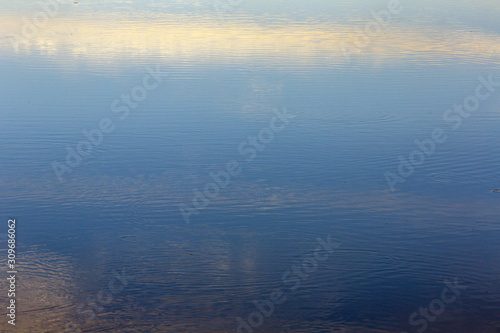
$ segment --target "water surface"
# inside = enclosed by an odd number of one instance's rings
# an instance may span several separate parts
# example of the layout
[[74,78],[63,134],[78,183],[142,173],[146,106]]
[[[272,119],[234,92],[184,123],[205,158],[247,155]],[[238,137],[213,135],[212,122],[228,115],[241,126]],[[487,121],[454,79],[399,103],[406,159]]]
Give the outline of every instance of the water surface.
[[[457,332],[478,333],[500,332],[499,194],[490,190],[500,187],[500,147],[498,140],[500,86],[493,89],[474,111],[460,122],[442,118],[448,110],[474,95],[483,78],[500,82],[500,7],[495,1],[401,1],[401,10],[360,44],[355,34],[376,21],[372,13],[387,9],[388,1],[244,1],[221,8],[216,1],[96,1],[62,1],[53,15],[31,32],[26,26],[43,9],[34,1],[2,2],[0,18],[0,197],[1,219],[17,218],[19,302],[16,331],[3,318],[2,332],[233,332],[257,310],[254,301],[268,301],[273,290],[279,287],[287,298],[251,330],[255,332]],[[193,207],[193,196],[213,180],[211,174],[224,171],[230,161],[238,161],[241,172],[186,223],[178,205]],[[408,177],[391,188],[386,180],[387,171],[398,176],[399,156],[407,160],[417,147],[415,140],[429,139],[437,127],[447,136]],[[441,298],[445,283],[456,279],[464,289],[431,320],[410,323],[411,314]],[[259,151],[241,154],[240,144],[270,126],[271,119],[284,110],[293,116]],[[307,273],[300,271],[298,289],[282,275],[304,262],[327,237],[339,245]],[[79,143],[88,140],[82,132],[97,129],[103,118],[112,122],[113,131],[104,134],[99,145],[81,146],[87,153],[73,168],[67,165],[68,148],[77,151]],[[149,75],[147,97],[128,105],[121,99],[142,87],[151,70],[158,73],[157,81]],[[57,177],[53,164],[69,168]]]

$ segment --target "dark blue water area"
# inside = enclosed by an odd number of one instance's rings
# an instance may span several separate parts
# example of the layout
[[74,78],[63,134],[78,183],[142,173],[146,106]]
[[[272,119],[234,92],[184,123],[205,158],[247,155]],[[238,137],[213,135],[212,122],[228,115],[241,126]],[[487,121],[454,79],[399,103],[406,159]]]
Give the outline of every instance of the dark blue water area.
[[[465,102],[490,75],[499,83],[497,28],[489,16],[472,30],[464,27],[478,21],[478,13],[465,1],[448,13],[440,4],[411,5],[409,16],[403,17],[349,63],[335,45],[350,40],[352,31],[367,22],[367,8],[382,8],[385,3],[366,1],[354,8],[344,0],[335,5],[340,13],[324,15],[316,10],[333,6],[319,1],[306,10],[290,9],[281,18],[274,7],[241,5],[226,21],[176,19],[182,4],[147,4],[134,18],[120,16],[123,9],[110,2],[98,12],[93,1],[69,18],[55,19],[18,55],[0,41],[0,91],[0,220],[17,219],[19,328],[28,332],[63,332],[71,322],[85,332],[234,332],[257,331],[266,332],[403,332],[496,332],[500,329],[498,240],[499,156],[498,134],[500,88],[495,88],[468,117],[447,111]],[[122,101],[153,72],[159,73],[158,85],[133,107]],[[193,17],[210,11],[205,2],[193,6]],[[70,18],[75,32],[70,38],[63,23]],[[420,310],[443,304],[426,318]],[[0,232],[2,248],[6,248],[6,229]],[[15,22],[19,15],[11,12],[5,24]],[[465,36],[463,41],[446,38],[449,34]],[[114,129],[103,134],[102,120]],[[87,153],[74,159],[80,144]],[[1,331],[11,332],[6,323],[0,323]],[[229,175],[229,164],[240,171]],[[437,130],[442,143],[432,137]]]

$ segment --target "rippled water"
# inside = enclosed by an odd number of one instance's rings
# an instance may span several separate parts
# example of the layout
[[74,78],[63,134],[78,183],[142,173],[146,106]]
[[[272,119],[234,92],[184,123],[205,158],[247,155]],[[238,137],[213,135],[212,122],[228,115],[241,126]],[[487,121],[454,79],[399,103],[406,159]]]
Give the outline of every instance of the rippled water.
[[[500,333],[499,197],[500,153],[498,130],[500,123],[500,6],[494,1],[394,1],[153,1],[62,1],[56,6],[42,8],[36,1],[4,1],[0,6],[0,195],[2,247],[6,248],[7,219],[16,217],[18,246],[17,321],[15,329],[3,317],[0,332],[445,332]],[[2,289],[0,301],[7,306],[7,289]],[[367,38],[356,35],[369,26]],[[6,251],[0,258],[6,273]]]

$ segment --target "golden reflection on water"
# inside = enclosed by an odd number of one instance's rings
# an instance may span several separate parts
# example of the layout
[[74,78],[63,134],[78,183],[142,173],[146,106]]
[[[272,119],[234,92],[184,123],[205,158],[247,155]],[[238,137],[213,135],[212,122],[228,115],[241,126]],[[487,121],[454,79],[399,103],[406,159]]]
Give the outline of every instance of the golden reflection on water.
[[[78,287],[74,266],[70,258],[59,254],[45,251],[33,247],[20,253],[17,264],[18,272],[16,276],[16,319],[15,332],[60,332],[62,327],[73,321],[75,314],[74,306],[75,302],[75,291]],[[5,260],[0,260],[2,266],[7,267]],[[2,304],[7,304],[5,300]]]
[[[311,64],[317,63],[340,64],[348,62],[341,46],[355,47],[355,28],[350,25],[339,25],[321,22],[304,24],[290,22],[275,26],[239,21],[223,21],[218,24],[205,20],[195,20],[189,17],[166,15],[160,20],[118,20],[104,17],[70,20],[55,17],[50,19],[47,25],[20,45],[19,52],[26,54],[35,53],[51,57],[65,54],[64,58],[79,58],[91,63],[109,65],[109,61],[120,61],[128,58],[137,59],[160,58],[164,61],[181,62],[209,62],[222,63],[258,61],[281,66],[289,62]],[[435,63],[441,63],[452,57],[462,58],[468,61],[482,62],[486,59],[498,59],[500,48],[500,36],[479,32],[455,30],[440,31],[426,26],[399,26],[394,23],[369,39],[355,59],[370,62],[392,62],[404,59],[411,61],[420,60]],[[1,18],[2,36],[0,48],[5,55],[13,51],[12,43],[15,35],[21,36],[22,17],[5,17]],[[366,22],[357,23],[362,28]]]
[[[278,67],[297,64],[325,66],[349,63],[340,49],[342,45],[354,46],[354,27],[350,25],[289,22],[275,26],[246,22],[225,21],[217,23],[186,17],[167,15],[161,20],[118,20],[97,15],[93,18],[70,20],[56,17],[18,49],[21,55],[47,57],[64,66],[74,66],[79,60],[101,69],[117,68],[124,62],[151,61],[193,64],[260,62]],[[406,218],[416,211],[421,221],[412,228],[438,233],[440,228],[432,228],[434,216],[450,209],[463,215],[479,212],[485,216],[495,216],[497,209],[483,197],[468,203],[457,203],[453,197],[436,200],[433,196],[392,194],[384,190],[349,190],[333,192],[330,188],[317,188],[311,186],[265,187],[241,180],[211,203],[220,209],[250,211],[260,214],[294,208],[310,215],[313,209],[321,212],[355,210],[378,214],[397,214],[401,210]],[[0,179],[1,187],[10,189],[4,198],[37,202],[43,205],[80,205],[114,207],[131,206],[131,223],[146,223],[148,216],[152,222],[159,216],[180,219],[176,204],[181,200],[179,195],[192,190],[175,174],[166,174],[147,180],[130,177],[96,177],[72,176],[67,184],[59,185],[54,177],[42,180]],[[500,36],[476,31],[453,30],[439,31],[423,25],[410,27],[395,24],[374,37],[356,58],[358,62],[387,65],[416,61],[440,65],[449,60],[471,62],[497,62],[500,49]],[[19,281],[20,318],[16,326],[18,332],[58,332],[76,316],[74,306],[82,301],[75,299],[85,287],[70,260],[58,254],[39,251],[26,251],[23,255],[23,269]],[[226,332],[235,318],[209,317],[214,313],[226,313],[216,306],[230,307],[230,303],[223,296],[195,293],[175,297],[159,296],[160,305],[121,303],[121,309],[106,308],[107,316],[100,316],[90,325],[116,332],[135,332],[137,323],[141,323],[143,331],[180,332],[190,323],[193,332],[211,327],[213,332]],[[257,246],[242,245],[244,254],[234,261],[230,243],[219,242],[209,251],[213,270],[203,276],[203,282],[222,288],[232,270],[232,262],[242,263],[237,268],[244,273],[242,280],[252,294],[258,294],[263,285],[251,284],[260,276]],[[282,84],[271,84],[256,79],[251,83],[252,89],[242,100],[248,115],[261,109],[261,96],[281,94]],[[15,56],[11,43],[13,34],[20,34],[22,17],[0,17],[0,57]],[[166,281],[189,287],[193,280],[178,281],[160,274],[150,274],[152,268],[137,280],[140,288],[156,288]],[[174,250],[153,253],[161,263],[176,258]],[[181,277],[190,274],[187,262],[197,265],[198,261],[182,258]],[[498,225],[484,222],[475,229],[498,230]],[[134,207],[134,203],[145,193],[154,198]],[[144,291],[130,287],[126,292],[131,296]],[[182,243],[169,242],[170,249],[182,248]],[[192,311],[182,314],[183,304],[189,304]],[[355,329],[356,323],[350,323],[351,331]],[[468,222],[455,221],[457,225]],[[427,207],[422,214],[421,207]]]

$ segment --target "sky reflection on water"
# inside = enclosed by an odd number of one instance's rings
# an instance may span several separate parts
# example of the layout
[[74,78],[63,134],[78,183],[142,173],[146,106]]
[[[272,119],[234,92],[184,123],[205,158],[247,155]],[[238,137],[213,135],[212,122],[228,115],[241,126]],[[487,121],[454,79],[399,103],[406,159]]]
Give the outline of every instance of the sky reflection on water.
[[[455,131],[443,118],[443,113],[474,92],[480,76],[500,79],[499,56],[500,46],[499,5],[494,1],[401,1],[403,9],[362,47],[356,46],[356,32],[375,20],[372,13],[387,9],[387,1],[244,1],[219,15],[212,1],[150,1],[101,1],[61,2],[58,13],[28,38],[22,37],[24,22],[42,9],[35,1],[0,4],[0,138],[0,205],[3,221],[14,215],[19,224],[19,294],[18,331],[61,332],[72,321],[83,331],[132,332],[237,332],[238,317],[247,318],[256,308],[252,301],[268,299],[272,290],[283,285],[282,275],[317,246],[317,238],[332,235],[342,246],[294,291],[286,290],[287,300],[254,332],[416,332],[422,326],[408,323],[411,314],[440,296],[445,281],[457,278],[468,287],[427,327],[426,332],[498,332],[500,325],[498,194],[490,191],[499,187],[500,148],[498,141],[500,87]],[[186,226],[177,205],[192,205],[193,189],[202,189],[211,180],[210,173],[224,171],[227,161],[245,159],[238,151],[238,144],[268,125],[274,110],[286,108],[297,116],[214,198]],[[449,138],[393,192],[389,188],[383,173],[397,171],[400,156],[406,157],[437,127],[445,128]],[[97,128],[101,119],[111,118],[116,128],[59,182],[51,166],[54,161],[64,163],[68,146],[75,148],[85,137],[81,131]],[[164,80],[122,121],[112,109],[112,103],[142,84],[148,68],[159,68]],[[135,276],[126,286],[88,320],[89,299],[108,289],[116,271]],[[343,51],[346,46],[360,48],[349,59]],[[0,323],[2,333],[13,331],[6,322]],[[24,40],[16,51],[12,43],[21,36]]]

